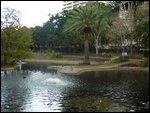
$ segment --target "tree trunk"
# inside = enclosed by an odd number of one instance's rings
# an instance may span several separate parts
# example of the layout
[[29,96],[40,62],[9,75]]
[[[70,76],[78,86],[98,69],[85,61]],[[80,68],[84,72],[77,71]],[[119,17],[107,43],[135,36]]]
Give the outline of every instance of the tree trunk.
[[99,48],[98,47],[94,48],[96,49],[96,55],[99,55]]
[[99,53],[99,49],[98,51],[99,48],[98,45],[98,36],[95,41],[95,45],[96,55],[100,54]]
[[[136,18],[137,16],[136,12],[137,14],[138,1],[136,1],[134,5],[134,9],[132,10],[134,10],[133,15],[133,29],[135,29],[134,27],[136,24],[136,20],[137,22]],[[131,39],[130,52],[131,58],[133,55],[133,48],[132,41],[133,43],[133,38],[135,38],[133,34],[132,33]]]
[[6,44],[5,51],[6,51],[4,55],[4,64],[7,65],[8,65],[8,52],[9,48],[8,50],[9,46],[8,41]]
[[133,54],[133,50],[132,39],[131,40],[130,51],[130,55],[132,58]]
[[88,34],[86,31],[84,34],[85,38],[84,43],[84,51],[85,59],[83,63],[87,65],[91,64],[90,63],[89,56],[89,47]]
[[7,62],[7,56],[4,56],[4,65],[5,65],[9,64]]
[[120,49],[119,51],[120,45],[118,43],[116,50],[117,48],[116,53],[118,56],[119,54]]

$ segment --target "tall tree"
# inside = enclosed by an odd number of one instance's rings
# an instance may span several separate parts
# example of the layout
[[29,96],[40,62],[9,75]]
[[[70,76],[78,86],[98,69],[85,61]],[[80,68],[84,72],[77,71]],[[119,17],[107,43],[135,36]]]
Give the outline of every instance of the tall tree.
[[130,55],[133,56],[133,42],[135,38],[135,35],[133,31],[135,31],[135,27],[137,22],[138,22],[138,17],[137,19],[138,15],[138,7],[142,4],[143,4],[144,1],[131,1],[132,7],[129,7],[128,13],[126,18],[127,22],[128,20],[132,26],[131,29],[132,34],[130,40]]
[[98,17],[96,8],[95,6],[91,4],[87,4],[86,6],[81,6],[72,10],[68,13],[68,19],[64,27],[64,31],[67,32],[67,31],[72,32],[81,32],[79,33],[84,34],[84,49],[85,59],[83,63],[88,65],[89,63],[90,65],[89,54],[89,33],[90,35],[92,31],[94,26],[93,26],[95,22],[97,22]]
[[93,32],[92,32],[95,38],[95,46],[97,56],[99,53],[98,54],[98,50],[102,45],[102,39],[100,38],[104,37],[106,37],[104,36],[108,33],[110,26],[110,18],[112,14],[114,9],[113,9],[112,5],[108,5],[107,3],[107,5],[103,3],[97,3],[95,4],[97,8],[98,13],[97,11],[97,13],[99,17],[98,20],[99,21],[95,23]]
[[1,64],[6,65],[14,64],[16,61],[17,60],[22,59],[28,56],[29,48],[31,44],[31,39],[32,33],[31,35],[31,30],[25,27],[21,27],[19,18],[17,14],[18,14],[16,10],[12,9],[6,8],[7,10],[3,12],[3,16],[2,20],[4,24],[3,25],[1,28]]
[[137,13],[136,11],[137,15],[136,18],[137,20],[136,25],[134,27],[134,39],[137,43],[138,45],[136,46],[144,48],[149,48],[149,3],[142,3],[144,4],[140,4],[137,8]]
[[111,28],[111,33],[109,37],[110,37],[110,40],[113,46],[114,43],[115,46],[118,45],[118,47],[124,46],[128,46],[126,45],[127,41],[128,37],[129,39],[130,32],[128,23],[122,18],[118,17],[117,16],[115,20],[113,20]]

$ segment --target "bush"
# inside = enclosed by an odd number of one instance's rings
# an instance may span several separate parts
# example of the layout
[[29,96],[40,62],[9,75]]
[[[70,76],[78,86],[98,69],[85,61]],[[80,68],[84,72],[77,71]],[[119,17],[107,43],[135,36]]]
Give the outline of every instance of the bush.
[[56,52],[53,50],[49,49],[48,51],[48,55],[49,54],[51,58],[62,58],[63,55],[60,53]]
[[118,63],[128,61],[129,57],[127,56],[122,57],[124,56],[114,56],[112,57],[111,57],[109,61],[105,62],[108,63]]
[[48,49],[47,52],[50,53],[54,50],[51,49]]
[[119,63],[119,56],[114,56],[112,57],[111,57],[109,61],[106,61],[106,63]]
[[117,56],[113,56],[115,57],[111,57],[110,60],[111,63],[119,63],[119,57]]

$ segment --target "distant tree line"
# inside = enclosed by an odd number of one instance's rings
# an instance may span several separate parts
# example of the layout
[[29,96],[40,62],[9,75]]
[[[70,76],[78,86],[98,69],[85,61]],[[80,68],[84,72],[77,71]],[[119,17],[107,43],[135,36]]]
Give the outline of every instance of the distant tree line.
[[2,9],[1,24],[1,64],[10,64],[15,62],[19,59],[23,59],[30,55],[31,51],[39,52],[40,51],[46,51],[49,49],[66,54],[80,53],[85,55],[85,63],[88,63],[90,53],[94,53],[99,54],[99,50],[106,50],[110,49],[111,50],[116,46],[115,53],[119,50],[123,51],[121,47],[127,41],[129,42],[129,46],[131,55],[133,54],[134,49],[140,50],[142,48],[149,49],[149,2],[143,2],[133,1],[133,7],[126,13],[125,18],[119,18],[119,7],[120,1],[112,1],[107,4],[96,2],[87,4],[86,6],[81,6],[72,10],[68,11],[63,11],[55,15],[49,14],[49,20],[41,26],[37,26],[30,28],[22,27],[20,23],[20,12],[13,9],[7,8]]

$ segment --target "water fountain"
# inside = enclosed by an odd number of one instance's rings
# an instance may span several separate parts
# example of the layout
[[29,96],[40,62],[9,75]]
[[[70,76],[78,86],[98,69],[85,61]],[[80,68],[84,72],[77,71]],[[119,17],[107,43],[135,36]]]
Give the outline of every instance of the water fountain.
[[20,59],[19,62],[17,62],[19,69],[20,72],[22,69],[22,64],[26,64],[26,62],[22,62]]

